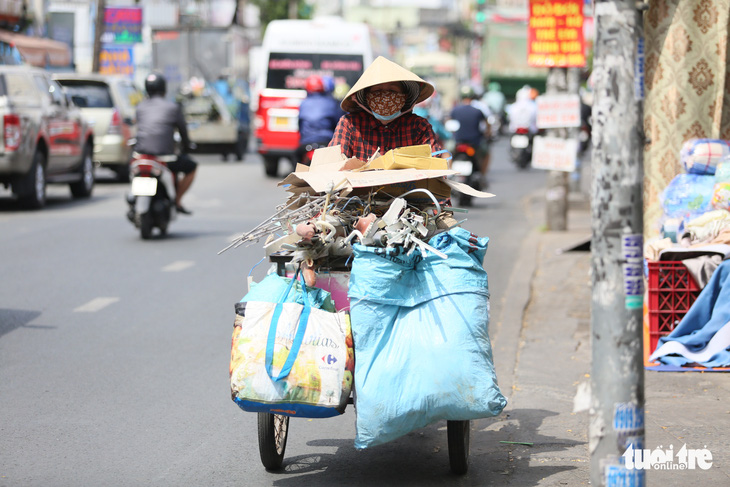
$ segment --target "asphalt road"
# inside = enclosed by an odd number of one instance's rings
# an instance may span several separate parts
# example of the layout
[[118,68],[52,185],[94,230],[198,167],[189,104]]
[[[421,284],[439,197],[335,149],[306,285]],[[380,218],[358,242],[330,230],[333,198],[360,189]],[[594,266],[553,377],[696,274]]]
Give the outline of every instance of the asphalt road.
[[[260,246],[243,247],[217,255],[233,238],[268,217],[287,195],[273,179],[265,178],[260,156],[249,153],[243,163],[223,162],[215,156],[199,156],[199,175],[184,204],[195,212],[173,222],[167,239],[144,241],[125,217],[127,185],[113,182],[102,169],[92,200],[72,201],[67,186],[49,187],[48,207],[40,211],[21,211],[8,191],[0,189],[0,439],[0,486],[181,486],[185,485],[236,486],[505,485],[506,455],[482,420],[473,422],[470,471],[464,478],[449,472],[445,423],[438,423],[381,446],[361,451],[354,450],[355,416],[352,408],[337,418],[320,420],[292,419],[283,471],[268,474],[259,462],[255,414],[241,412],[229,398],[228,369],[234,304],[246,293],[246,279],[251,271],[257,280],[265,274],[265,263],[251,270],[264,256]],[[493,326],[514,313],[503,313],[504,294],[530,225],[525,213],[525,196],[544,186],[545,174],[537,170],[519,171],[507,160],[506,140],[500,140],[494,148],[490,190],[498,196],[481,202],[466,215],[465,228],[491,239],[485,263],[490,279]]]

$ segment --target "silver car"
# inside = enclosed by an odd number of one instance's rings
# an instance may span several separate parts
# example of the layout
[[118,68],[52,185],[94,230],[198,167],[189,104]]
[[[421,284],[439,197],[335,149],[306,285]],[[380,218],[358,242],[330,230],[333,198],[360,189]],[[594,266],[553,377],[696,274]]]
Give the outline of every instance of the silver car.
[[0,65],[0,120],[2,127],[0,134],[0,184],[10,187],[22,205],[28,208],[42,208],[46,202],[46,183],[69,184],[73,198],[87,198],[91,195],[95,181],[92,153],[94,144],[94,137],[91,129],[79,110],[64,94],[61,88],[45,70],[23,65]]
[[95,142],[93,159],[96,163],[113,170],[120,181],[129,181],[129,164],[131,157],[131,148],[127,141],[135,136],[135,107],[144,96],[131,80],[123,77],[97,74],[85,74],[63,73],[54,75],[55,79],[81,108],[82,113],[93,125]]

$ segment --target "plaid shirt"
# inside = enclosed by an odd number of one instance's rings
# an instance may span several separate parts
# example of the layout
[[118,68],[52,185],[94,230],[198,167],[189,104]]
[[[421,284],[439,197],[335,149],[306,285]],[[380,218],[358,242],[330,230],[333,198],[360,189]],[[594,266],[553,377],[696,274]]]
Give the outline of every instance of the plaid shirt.
[[413,145],[430,144],[432,152],[443,149],[442,148],[430,124],[426,119],[411,113],[404,114],[388,124],[384,125],[367,112],[360,111],[352,113],[348,113],[341,117],[336,127],[334,135],[328,146],[340,145],[343,154],[349,157],[355,157],[366,162],[378,149],[381,155],[392,149]]

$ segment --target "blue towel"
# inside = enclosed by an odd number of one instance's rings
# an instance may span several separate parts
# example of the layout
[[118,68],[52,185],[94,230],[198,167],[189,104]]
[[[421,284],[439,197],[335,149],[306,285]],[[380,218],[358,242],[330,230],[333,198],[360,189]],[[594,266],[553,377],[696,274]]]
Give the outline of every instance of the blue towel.
[[[725,260],[718,267],[687,313],[674,330],[668,335],[659,339],[657,350],[665,343],[671,341],[679,342],[692,352],[697,352],[705,348],[718,330],[730,321],[730,260]],[[715,367],[730,366],[730,352],[726,349],[715,354],[708,360],[700,364],[706,367]],[[682,356],[674,355],[667,355],[657,358],[663,364],[679,366],[693,362]]]

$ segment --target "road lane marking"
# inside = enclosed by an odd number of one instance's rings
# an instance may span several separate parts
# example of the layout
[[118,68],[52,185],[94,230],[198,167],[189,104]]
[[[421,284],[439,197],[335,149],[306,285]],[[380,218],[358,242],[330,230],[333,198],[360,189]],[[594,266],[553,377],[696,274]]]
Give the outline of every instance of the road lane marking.
[[187,261],[181,260],[183,261],[176,261],[162,268],[162,271],[167,272],[176,272],[184,270],[193,266],[196,263],[193,261]]
[[100,297],[92,300],[78,307],[73,310],[75,312],[96,312],[120,300],[118,297]]

